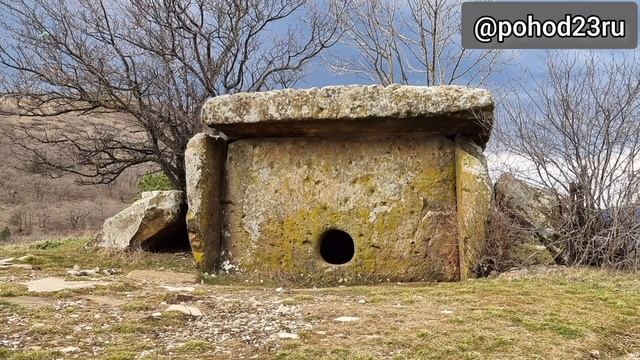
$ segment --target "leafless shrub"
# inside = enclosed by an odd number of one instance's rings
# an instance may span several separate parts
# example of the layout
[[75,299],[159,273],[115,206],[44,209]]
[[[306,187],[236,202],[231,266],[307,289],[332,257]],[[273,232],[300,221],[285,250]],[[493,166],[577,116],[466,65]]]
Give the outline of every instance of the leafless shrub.
[[88,214],[86,210],[76,208],[66,209],[65,215],[72,230],[77,230],[81,228],[85,225]]
[[548,54],[545,78],[533,77],[536,87],[532,90],[522,89],[505,100],[503,107],[505,122],[500,128],[501,151],[510,155],[513,162],[519,163],[514,170],[522,178],[554,194],[559,211],[556,232],[548,238],[558,250],[556,260],[559,264],[609,266],[639,269],[640,260],[640,214],[638,210],[640,143],[640,64],[634,51],[623,57],[608,56],[598,53]]
[[38,228],[43,229],[47,228],[47,226],[48,222],[51,217],[51,213],[49,209],[47,208],[42,208],[37,210],[36,211],[35,209],[34,214],[37,220]]
[[19,208],[14,211],[9,220],[9,224],[17,229],[18,232],[22,232],[31,228],[31,214],[27,209],[23,208]]
[[509,225],[508,220],[500,211],[492,211],[486,241],[480,245],[482,247],[476,251],[479,254],[477,263],[472,270],[475,276],[480,277],[488,276],[492,273],[505,271],[514,266],[514,262],[509,258],[509,248],[519,240],[512,227]]
[[37,202],[41,202],[45,199],[45,195],[49,192],[51,185],[42,179],[36,179],[29,184],[29,192],[33,200]]

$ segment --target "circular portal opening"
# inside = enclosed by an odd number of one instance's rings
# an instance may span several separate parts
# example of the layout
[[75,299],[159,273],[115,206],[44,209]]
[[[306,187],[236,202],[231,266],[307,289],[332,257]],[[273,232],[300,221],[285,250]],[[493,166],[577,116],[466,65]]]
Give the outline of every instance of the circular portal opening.
[[349,234],[344,231],[332,229],[325,232],[320,239],[320,254],[323,260],[328,263],[338,265],[348,263],[353,258],[355,250],[353,239]]

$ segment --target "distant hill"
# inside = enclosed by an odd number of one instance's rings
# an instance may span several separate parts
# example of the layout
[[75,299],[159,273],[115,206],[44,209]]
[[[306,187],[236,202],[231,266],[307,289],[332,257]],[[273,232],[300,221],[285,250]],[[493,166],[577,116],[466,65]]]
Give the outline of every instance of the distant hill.
[[[139,178],[148,168],[131,169],[124,174],[114,183],[107,185],[77,185],[71,176],[53,179],[45,174],[38,174],[38,168],[27,163],[21,163],[13,155],[16,148],[8,138],[0,132],[0,158],[2,162],[0,169],[0,233],[7,225],[11,234],[9,242],[26,242],[44,239],[77,236],[90,236],[100,227],[104,220],[127,206],[135,197],[137,193],[136,185]],[[51,118],[10,116],[0,114],[0,129],[4,129],[13,124],[25,124],[35,131],[60,129],[64,131],[65,127],[76,126],[83,126],[92,119],[86,116],[66,115]],[[99,118],[100,121],[119,121],[112,116],[108,118]],[[31,170],[24,171],[17,168],[26,168]]]

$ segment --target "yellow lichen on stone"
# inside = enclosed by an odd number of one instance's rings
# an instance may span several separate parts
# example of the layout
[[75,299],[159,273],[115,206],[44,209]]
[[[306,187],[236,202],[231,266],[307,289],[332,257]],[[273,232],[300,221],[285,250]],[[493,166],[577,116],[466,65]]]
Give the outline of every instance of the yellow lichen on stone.
[[[320,276],[326,281],[376,279],[405,281],[418,280],[454,280],[458,279],[457,244],[455,234],[455,177],[453,141],[441,136],[410,136],[403,139],[388,138],[368,139],[291,139],[241,140],[230,144],[227,162],[227,183],[224,215],[226,252],[232,254],[229,260],[245,272],[284,273],[299,279]],[[329,229],[338,229],[347,232],[354,240],[355,252],[352,260],[343,265],[331,265],[322,259],[319,252],[320,237]]]
[[204,259],[204,253],[199,251],[193,251],[192,249],[192,253],[195,263],[198,264],[202,264],[202,263]]

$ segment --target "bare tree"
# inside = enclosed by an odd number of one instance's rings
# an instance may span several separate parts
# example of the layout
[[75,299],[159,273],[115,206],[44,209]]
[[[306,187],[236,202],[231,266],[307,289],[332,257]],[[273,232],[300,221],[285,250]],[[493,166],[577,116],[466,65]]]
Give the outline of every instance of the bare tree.
[[41,179],[34,179],[28,186],[28,190],[32,197],[33,201],[42,202],[47,194],[50,190],[51,185],[47,183]]
[[640,62],[636,52],[623,57],[608,56],[600,53],[554,53],[548,53],[545,77],[531,76],[535,86],[531,91],[525,87],[505,99],[502,108],[505,122],[499,128],[499,150],[510,155],[520,176],[554,194],[558,208],[557,231],[550,240],[556,252],[556,261],[563,264],[608,265],[638,268],[640,264],[640,213],[638,209],[638,196],[640,188],[640,86]]
[[31,214],[29,210],[22,207],[18,207],[12,214],[9,220],[9,224],[17,228],[17,232],[22,232],[31,228]]
[[464,85],[483,85],[491,74],[500,69],[511,60],[499,50],[470,50],[462,47],[460,37],[460,12],[462,1],[456,0],[351,0],[342,18],[345,33],[341,43],[347,48],[342,52],[348,54],[355,51],[355,55],[347,56],[335,53],[328,61],[331,69],[339,74],[355,74],[367,77],[373,81],[385,85],[396,83],[406,84],[413,83],[428,85],[459,84]]
[[35,216],[37,220],[39,229],[43,229],[47,228],[47,226],[48,222],[51,217],[51,213],[49,209],[45,208],[41,208],[41,209],[35,211]]
[[83,209],[73,208],[69,208],[65,213],[67,219],[72,230],[77,230],[85,226],[86,220],[88,216],[88,211]]
[[[300,79],[307,64],[319,53],[336,42],[340,33],[331,13],[336,10],[335,4],[310,2],[303,0],[57,0],[0,0],[0,34],[5,34],[0,43],[0,63],[4,71],[4,98],[18,114],[34,116],[55,116],[67,114],[92,115],[91,119],[80,125],[39,132],[23,126],[14,128],[11,137],[22,150],[22,155],[50,169],[53,176],[73,172],[82,183],[110,183],[128,168],[145,163],[156,163],[177,189],[185,189],[183,152],[190,137],[200,130],[199,112],[204,101],[210,97],[242,91],[255,91],[290,86]],[[117,114],[118,118],[99,116],[104,114]]]

